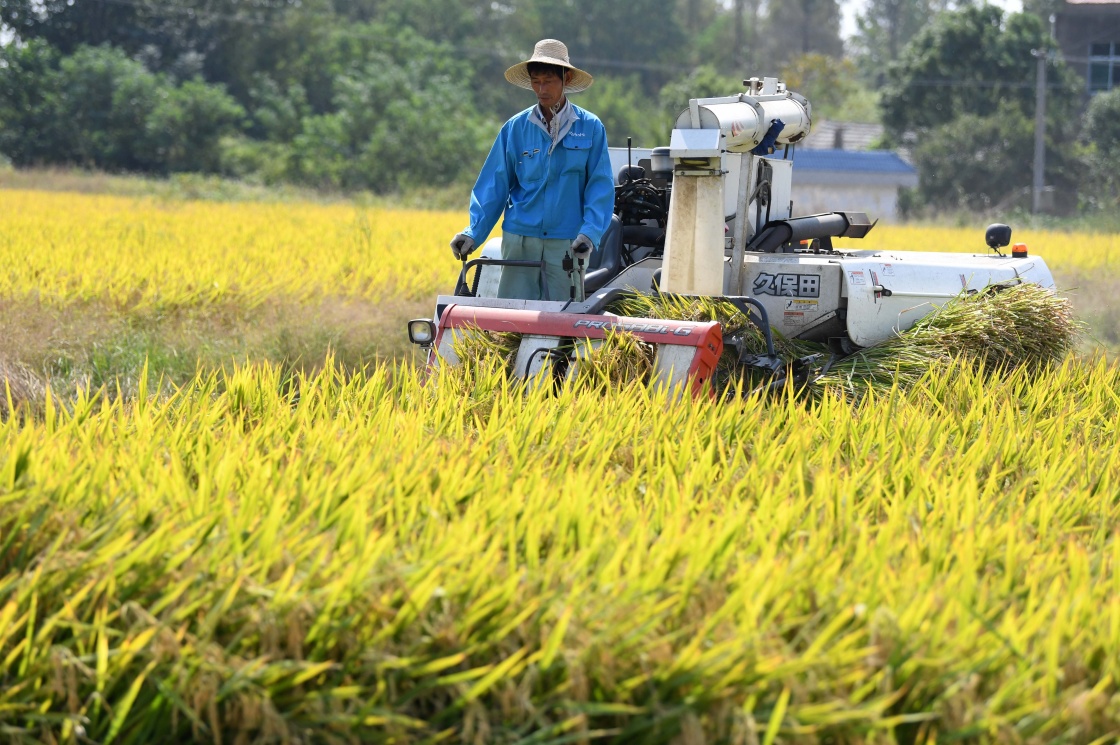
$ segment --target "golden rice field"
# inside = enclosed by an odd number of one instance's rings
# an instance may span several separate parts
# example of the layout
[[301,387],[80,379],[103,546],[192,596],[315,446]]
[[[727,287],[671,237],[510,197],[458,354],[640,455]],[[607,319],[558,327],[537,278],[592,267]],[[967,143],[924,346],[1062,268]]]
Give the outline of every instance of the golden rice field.
[[[22,743],[275,742],[374,743],[1112,743],[1120,737],[1120,371],[1104,356],[1073,356],[1049,370],[983,371],[965,363],[934,367],[909,388],[870,392],[857,406],[837,397],[757,396],[731,401],[677,400],[636,385],[523,391],[487,365],[421,382],[415,367],[381,362],[361,369],[329,359],[312,373],[249,354],[169,383],[151,363],[130,386],[55,390],[24,406],[8,394],[0,421],[0,740]],[[446,242],[464,216],[315,205],[218,204],[4,191],[0,223],[0,309],[11,329],[34,312],[100,313],[129,328],[211,308],[238,308],[249,324],[271,322],[260,310],[277,301],[317,309],[327,298],[358,299],[375,307],[424,301],[455,277]],[[1113,282],[1120,256],[1117,236],[1017,234],[1061,276]],[[977,228],[878,227],[873,246],[971,249],[983,236]],[[0,339],[0,362],[51,382],[50,370]],[[211,334],[234,333],[214,320]]]
[[[377,302],[395,298],[427,299],[452,285],[458,267],[446,244],[466,223],[465,214],[386,210],[339,205],[287,204],[231,204],[4,190],[0,216],[0,298],[19,298],[29,295],[55,302],[105,300],[123,308],[196,306],[230,301],[250,308],[277,296],[308,302],[326,296],[357,297]],[[1054,270],[1067,276],[1120,275],[1120,236],[1016,231],[1013,237],[1046,258]],[[879,226],[863,241],[852,240],[848,247],[902,250],[985,251],[982,224],[966,228]]]
[[105,300],[123,308],[197,306],[229,301],[251,308],[275,296],[306,302],[326,296],[359,297],[377,302],[396,297],[427,298],[454,280],[455,267],[445,243],[463,226],[464,215],[394,211],[314,204],[238,204],[144,200],[121,197],[6,191],[0,225],[0,297],[18,297],[30,294],[56,302]]

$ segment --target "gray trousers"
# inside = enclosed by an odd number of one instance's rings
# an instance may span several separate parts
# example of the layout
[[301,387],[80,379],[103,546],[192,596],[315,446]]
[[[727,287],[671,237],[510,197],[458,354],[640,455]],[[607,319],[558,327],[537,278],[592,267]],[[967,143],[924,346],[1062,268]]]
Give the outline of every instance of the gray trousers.
[[[544,261],[549,300],[567,301],[570,296],[571,282],[562,265],[563,256],[570,251],[571,239],[545,239],[522,236],[503,231],[501,249],[502,259],[513,260]],[[544,299],[541,284],[540,270],[536,268],[503,267],[498,291],[499,297],[536,300]]]

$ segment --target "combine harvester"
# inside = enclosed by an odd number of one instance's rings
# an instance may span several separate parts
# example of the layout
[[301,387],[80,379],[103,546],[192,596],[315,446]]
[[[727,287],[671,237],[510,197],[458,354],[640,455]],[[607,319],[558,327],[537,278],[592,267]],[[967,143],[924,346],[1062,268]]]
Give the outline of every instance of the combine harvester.
[[[803,380],[817,360],[784,361],[775,351],[774,330],[787,338],[828,344],[834,360],[877,344],[911,328],[920,319],[961,294],[1027,282],[1053,289],[1055,283],[1045,262],[1017,244],[1009,256],[998,250],[1010,244],[1011,228],[996,224],[986,230],[987,254],[835,249],[833,238],[862,239],[875,226],[864,213],[846,211],[793,217],[791,147],[810,134],[811,105],[775,78],[751,78],[744,93],[721,98],[693,99],[676,120],[669,147],[653,148],[638,166],[624,165],[619,170],[614,219],[586,266],[575,269],[571,298],[539,301],[496,298],[500,272],[515,267],[521,271],[544,271],[539,263],[502,261],[499,237],[486,242],[478,258],[465,262],[454,294],[438,296],[434,318],[409,321],[409,339],[427,350],[429,365],[460,363],[453,347],[456,336],[475,329],[521,335],[512,373],[523,378],[569,376],[573,361],[613,330],[625,330],[654,347],[654,382],[702,391],[727,347],[739,365],[766,371],[781,379],[794,373]],[[634,294],[709,298],[731,304],[749,318],[765,338],[765,351],[723,331],[721,324],[619,316],[607,310]]]

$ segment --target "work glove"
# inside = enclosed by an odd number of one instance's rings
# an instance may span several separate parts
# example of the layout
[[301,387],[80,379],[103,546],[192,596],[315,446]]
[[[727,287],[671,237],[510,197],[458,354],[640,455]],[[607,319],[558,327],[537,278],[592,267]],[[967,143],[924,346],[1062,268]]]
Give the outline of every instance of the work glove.
[[571,248],[574,257],[578,260],[582,260],[586,262],[590,255],[594,247],[592,241],[585,235],[580,233],[572,243]]
[[474,251],[475,245],[474,239],[462,232],[457,234],[452,240],[450,244],[454,257],[459,260],[464,260]]

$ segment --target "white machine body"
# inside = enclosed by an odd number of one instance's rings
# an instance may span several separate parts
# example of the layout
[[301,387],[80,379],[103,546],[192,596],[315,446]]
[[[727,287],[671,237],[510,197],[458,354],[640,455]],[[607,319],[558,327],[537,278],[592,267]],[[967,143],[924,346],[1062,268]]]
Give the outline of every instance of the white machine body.
[[688,109],[680,114],[674,124],[674,129],[714,129],[725,133],[725,150],[734,153],[748,152],[761,143],[773,120],[780,119],[785,125],[776,144],[794,144],[809,134],[811,123],[811,108],[807,100],[797,94],[782,89],[779,94],[776,79],[769,79],[776,83],[773,94],[757,94],[745,93],[727,97],[690,100]]
[[[1042,258],[959,253],[836,250],[833,254],[747,253],[741,268],[741,284],[737,289],[731,285],[731,257],[727,257],[721,266],[725,284],[723,295],[749,296],[765,305],[771,326],[787,337],[822,342],[835,338],[847,339],[856,347],[869,347],[912,327],[916,322],[961,293],[979,291],[992,284],[1029,282],[1055,290],[1052,274]],[[662,261],[651,257],[628,268],[608,285],[646,293]]]
[[1045,263],[1037,257],[1017,258],[1008,256],[922,252],[890,252],[858,251],[832,256],[785,254],[746,254],[741,292],[765,304],[772,326],[788,337],[823,341],[833,337],[846,337],[856,346],[865,348],[911,328],[916,322],[961,293],[979,291],[992,284],[1029,282],[1053,289],[1055,281]]
[[[789,91],[775,78],[748,80],[748,91],[734,96],[691,100],[688,108],[678,116],[671,136],[670,155],[674,163],[673,188],[665,246],[665,266],[661,287],[668,292],[711,295],[721,294],[722,286],[715,278],[721,270],[724,230],[731,232],[731,245],[741,248],[766,221],[789,217],[791,208],[792,163],[751,153],[761,145],[775,146],[797,143],[810,133],[812,109],[806,99]],[[772,127],[778,130],[770,143],[766,138]],[[739,273],[735,270],[732,281],[738,281]],[[758,190],[764,182],[766,193]],[[763,200],[767,209],[758,209]],[[723,188],[726,181],[734,188]]]
[[723,172],[722,166],[724,133],[714,129],[675,130],[671,134],[670,154],[675,162],[673,197],[667,221],[662,286],[666,292],[714,295],[722,293],[724,283],[722,265],[724,249]]

